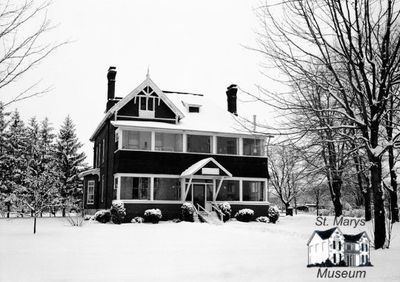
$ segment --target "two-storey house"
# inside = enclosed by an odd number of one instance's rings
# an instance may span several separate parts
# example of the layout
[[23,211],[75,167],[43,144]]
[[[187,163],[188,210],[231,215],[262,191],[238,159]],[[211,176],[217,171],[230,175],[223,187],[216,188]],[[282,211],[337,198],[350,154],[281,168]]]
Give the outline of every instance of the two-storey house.
[[83,173],[84,181],[84,199],[85,209],[90,210],[109,208],[113,200],[122,200],[127,210],[128,218],[142,214],[147,208],[161,208],[164,218],[179,218],[181,204],[187,200],[210,211],[212,202],[229,201],[234,212],[244,207],[253,209],[256,215],[266,215],[268,207],[268,170],[265,152],[266,140],[272,136],[255,132],[254,128],[247,128],[239,121],[236,108],[237,86],[232,84],[226,91],[228,110],[223,110],[205,95],[162,90],[153,82],[148,73],[145,80],[124,98],[115,97],[115,85],[116,71],[115,67],[110,67],[107,74],[108,84],[106,113],[90,138],[94,145],[94,155],[93,168]]

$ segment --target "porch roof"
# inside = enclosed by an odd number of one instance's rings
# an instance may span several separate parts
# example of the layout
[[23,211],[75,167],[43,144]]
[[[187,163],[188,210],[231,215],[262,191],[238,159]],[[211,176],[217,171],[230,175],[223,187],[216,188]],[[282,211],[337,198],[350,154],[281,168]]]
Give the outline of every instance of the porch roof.
[[227,176],[228,177],[232,177],[232,174],[212,157],[210,157],[201,160],[192,165],[184,171],[182,173],[180,176],[181,178],[186,177],[190,177],[197,173],[199,170],[203,168],[211,162],[212,163],[220,169],[225,175],[220,175],[220,173],[216,174],[212,173],[213,174],[203,173],[201,174],[204,175],[215,177],[223,177]]
[[92,168],[94,169],[89,169],[78,174],[79,178],[82,178],[88,175],[95,175],[100,176],[100,169],[98,168]]

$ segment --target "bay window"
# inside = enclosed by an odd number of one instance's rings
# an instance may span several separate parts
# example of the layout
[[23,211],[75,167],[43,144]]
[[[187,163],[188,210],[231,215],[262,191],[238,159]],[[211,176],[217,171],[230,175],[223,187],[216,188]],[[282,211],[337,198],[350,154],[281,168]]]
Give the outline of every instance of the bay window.
[[182,152],[183,148],[182,144],[183,140],[183,135],[181,134],[165,133],[156,133],[155,136],[155,149],[159,151],[161,151]]
[[179,178],[154,178],[154,200],[180,200],[181,194],[181,189],[180,182]]
[[128,131],[124,130],[123,133],[122,144],[122,148],[125,149],[130,149],[147,150],[151,150],[151,132],[141,131]]
[[134,199],[135,200],[150,200],[150,178],[146,177],[121,177],[120,198],[122,200]]
[[207,153],[211,153],[211,136],[199,135],[187,135],[187,150],[188,152]]
[[[224,180],[217,196],[217,201],[239,201],[240,196],[239,187],[239,181],[235,180]],[[217,183],[218,187],[219,183]]]
[[262,139],[257,139],[243,138],[243,155],[247,155],[260,156],[264,155],[264,140]]
[[263,181],[243,181],[243,201],[264,201],[264,189],[265,189]]
[[238,154],[238,145],[237,138],[227,137],[217,137],[217,153],[220,154],[230,154],[234,155]]

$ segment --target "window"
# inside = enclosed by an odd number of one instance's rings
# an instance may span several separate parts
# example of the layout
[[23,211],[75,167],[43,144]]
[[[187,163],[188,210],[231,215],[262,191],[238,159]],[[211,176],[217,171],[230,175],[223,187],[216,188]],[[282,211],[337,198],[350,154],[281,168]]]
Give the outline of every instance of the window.
[[188,111],[194,113],[198,113],[200,110],[201,109],[197,106],[189,106]]
[[94,197],[95,181],[93,180],[89,180],[87,183],[87,204],[94,204]]
[[104,202],[104,198],[105,182],[105,177],[106,176],[102,175],[101,180],[101,202]]
[[339,243],[339,252],[341,249],[341,241],[337,242]]
[[162,133],[156,133],[155,136],[155,149],[161,151],[165,151],[182,152],[183,148],[183,138],[182,134]]
[[147,150],[151,150],[151,132],[139,131],[123,131],[123,135],[122,146],[123,149],[132,149]]
[[113,200],[116,200],[117,198],[118,184],[119,180],[118,177],[115,177],[114,179],[114,183],[113,196]]
[[105,139],[103,139],[102,144],[102,163],[104,163],[105,159]]
[[187,135],[187,151],[190,152],[207,153],[211,153],[211,136],[197,135]]
[[264,199],[264,182],[260,181],[243,181],[243,201],[263,201]]
[[336,241],[333,241],[333,249],[336,249]]
[[160,99],[152,89],[151,87],[147,86],[138,95],[139,111],[139,115],[140,117],[149,118],[154,118],[155,116],[155,111],[156,103],[160,101]]
[[336,264],[337,262],[337,257],[336,252],[333,256],[333,263]]
[[173,178],[154,178],[154,200],[180,200],[181,194],[181,187],[179,179]]
[[149,200],[150,200],[150,178],[142,177],[121,177],[120,198],[123,199]]
[[237,138],[227,137],[217,137],[217,153],[220,154],[229,154],[236,155],[238,152],[238,145]]
[[264,140],[260,139],[250,139],[244,138],[243,141],[243,154],[245,155],[249,155],[260,156],[264,155]]
[[[239,191],[239,181],[233,180],[225,180],[223,182],[219,192],[217,196],[217,201],[239,201],[239,196],[240,198]],[[219,184],[217,181],[217,188]]]
[[117,130],[115,132],[115,148],[119,149],[117,148],[120,148],[118,146],[119,138],[119,134]]

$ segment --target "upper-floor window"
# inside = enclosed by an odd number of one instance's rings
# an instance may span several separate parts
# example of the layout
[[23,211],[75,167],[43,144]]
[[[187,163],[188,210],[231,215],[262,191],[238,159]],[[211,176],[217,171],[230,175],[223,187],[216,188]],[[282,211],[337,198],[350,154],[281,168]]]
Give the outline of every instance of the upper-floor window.
[[217,137],[217,153],[220,154],[231,154],[235,155],[238,154],[238,145],[237,138],[227,137]]
[[190,152],[207,153],[211,153],[211,136],[201,135],[187,135],[187,151]]
[[139,114],[140,117],[149,118],[154,118],[155,116],[155,111],[156,105],[159,101],[159,97],[156,94],[152,89],[151,87],[147,86],[138,94]]
[[123,134],[122,143],[122,148],[125,149],[130,149],[147,150],[151,150],[151,132],[139,131],[128,131],[124,130],[122,136]]
[[256,139],[244,138],[243,141],[243,155],[249,155],[260,156],[264,155],[264,140],[262,139]]
[[182,134],[164,133],[156,133],[155,136],[155,149],[159,151],[161,151],[182,152],[183,148],[183,138]]

